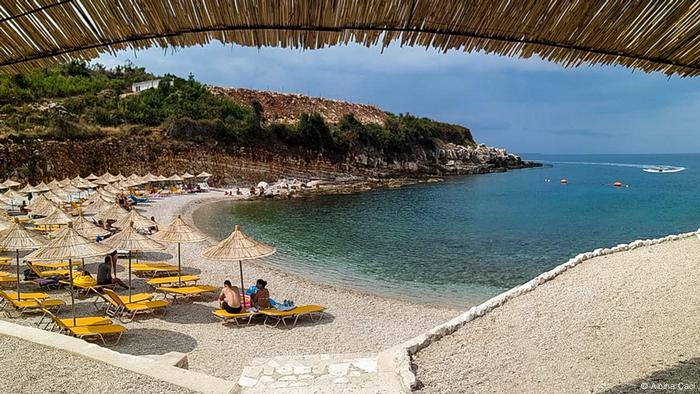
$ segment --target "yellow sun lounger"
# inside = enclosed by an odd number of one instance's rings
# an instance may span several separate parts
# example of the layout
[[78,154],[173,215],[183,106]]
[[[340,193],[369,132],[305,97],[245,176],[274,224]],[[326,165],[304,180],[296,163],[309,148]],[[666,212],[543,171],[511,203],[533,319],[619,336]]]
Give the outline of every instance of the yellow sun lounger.
[[166,308],[170,303],[166,300],[144,301],[127,303],[123,301],[119,295],[110,289],[104,289],[105,299],[109,304],[106,313],[111,316],[118,317],[122,322],[124,317],[128,318],[130,320],[134,318],[137,314],[150,313],[155,314],[156,311],[162,311],[164,315],[166,312]]
[[184,284],[190,283],[195,284],[201,278],[197,275],[184,275],[180,276],[175,276],[155,278],[146,281],[146,283],[154,287],[170,285],[168,286],[176,285],[180,282]]
[[206,293],[214,292],[218,289],[216,287],[207,285],[199,285],[195,286],[175,287],[157,287],[156,290],[163,292],[167,298],[169,296],[173,297],[173,303],[177,302],[177,297],[190,297],[199,296]]
[[[75,322],[73,318],[69,318],[59,319],[62,324],[68,327],[88,326],[103,325],[107,325],[114,324],[110,318],[98,316],[94,316],[92,317],[76,317]],[[51,328],[50,332],[60,327],[54,320],[50,318],[46,323],[43,328],[47,329]],[[40,320],[36,325],[41,328],[41,326],[45,318],[50,315],[45,312]]]
[[134,267],[132,264],[132,271],[136,274],[148,274],[150,273],[152,277],[154,277],[160,274],[170,274],[178,272],[178,268],[174,266],[167,265],[159,266],[161,265],[153,266],[147,265]]
[[[108,301],[99,291],[105,287],[93,286],[88,289],[89,292],[94,292],[96,296],[93,300],[93,304],[98,311],[102,309],[106,306],[110,305]],[[117,295],[124,303],[150,301],[155,295],[151,293],[136,293],[131,295],[131,302],[128,295]]]
[[239,319],[247,319],[246,325],[250,325],[252,318],[259,314],[256,312],[242,312],[235,314],[230,313],[223,309],[220,309],[213,311],[213,315],[217,318],[221,320],[223,324],[234,322],[236,325],[240,325]]
[[17,281],[17,278],[14,276],[0,276],[0,286],[5,285],[11,285],[9,284],[15,285]]
[[[45,269],[50,269],[52,270],[68,268],[69,264],[68,260],[64,262],[58,261],[56,262],[32,262],[31,264],[37,267]],[[81,265],[81,261],[72,261],[71,265],[74,267],[78,267]]]
[[[39,292],[27,293],[29,292],[21,292],[20,295],[19,300],[37,300],[35,299],[43,300],[49,298],[48,294]],[[9,297],[15,300],[18,300],[17,293],[13,291],[8,291],[4,293]]]
[[32,263],[27,262],[27,266],[38,276],[41,278],[46,278],[56,276],[65,276],[69,275],[69,270],[64,269],[52,270],[39,270],[37,266]]
[[[325,307],[317,305],[302,305],[286,311],[283,311],[275,309],[263,309],[258,312],[265,315],[264,325],[272,327],[277,327],[281,321],[285,327],[289,327],[286,321],[288,319],[294,319],[292,327],[296,326],[298,319],[303,316],[309,316],[312,322],[319,322],[324,316]],[[275,324],[268,324],[268,320],[274,320]],[[316,315],[317,319],[313,319]]]
[[[65,305],[65,302],[61,300],[48,298],[43,300],[24,300],[18,301],[10,297],[4,292],[0,290],[0,296],[5,302],[2,309],[8,317],[17,317],[25,313],[34,313],[42,311],[42,309],[55,309],[58,311],[61,307]],[[12,316],[8,308],[11,307],[18,315]]]
[[[112,324],[111,323],[99,325],[71,326],[64,324],[64,319],[58,319],[54,314],[47,310],[44,310],[44,313],[51,318],[54,323],[58,326],[61,331],[67,334],[81,339],[92,338],[99,338],[105,346],[112,346],[118,344],[123,334],[127,330],[124,326]],[[116,340],[110,344],[106,343],[105,336],[118,335]]]

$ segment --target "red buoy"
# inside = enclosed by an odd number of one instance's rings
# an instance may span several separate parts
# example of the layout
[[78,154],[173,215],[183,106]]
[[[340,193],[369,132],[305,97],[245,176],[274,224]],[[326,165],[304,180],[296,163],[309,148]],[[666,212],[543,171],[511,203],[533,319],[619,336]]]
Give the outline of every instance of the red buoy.
[[622,187],[622,182],[618,181],[615,181],[613,185],[615,187]]

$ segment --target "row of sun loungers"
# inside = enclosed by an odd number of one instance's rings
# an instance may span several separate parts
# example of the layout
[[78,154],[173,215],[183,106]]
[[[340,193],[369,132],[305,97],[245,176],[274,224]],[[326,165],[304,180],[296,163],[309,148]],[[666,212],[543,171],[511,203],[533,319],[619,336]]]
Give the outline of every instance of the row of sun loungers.
[[[281,322],[287,328],[291,328],[295,327],[300,317],[308,316],[314,322],[320,321],[324,315],[325,307],[318,305],[302,305],[286,311],[278,310],[273,308],[269,309],[262,309],[255,312],[244,312],[232,314],[222,309],[215,310],[213,314],[224,323],[233,323],[240,325],[239,320],[244,320],[248,326],[256,316],[264,316],[263,326],[277,327]],[[291,326],[287,324],[287,319],[292,320]]]

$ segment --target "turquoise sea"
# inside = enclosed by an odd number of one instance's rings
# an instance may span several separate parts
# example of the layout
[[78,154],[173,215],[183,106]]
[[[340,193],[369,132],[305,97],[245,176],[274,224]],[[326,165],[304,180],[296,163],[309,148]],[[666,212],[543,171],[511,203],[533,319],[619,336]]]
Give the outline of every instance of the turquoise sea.
[[[267,260],[272,264],[312,279],[359,290],[428,303],[447,302],[455,306],[470,306],[526,281],[582,252],[632,241],[694,230],[700,227],[700,155],[523,155],[527,159],[544,161],[544,167],[493,174],[450,177],[441,183],[424,184],[341,196],[320,196],[300,199],[247,202],[223,202],[206,206],[195,212],[195,223],[215,238],[224,238],[238,222],[248,234],[278,247],[278,254]],[[686,167],[685,171],[673,174],[652,174],[641,171],[641,165],[669,165]],[[619,188],[612,186],[618,179],[625,185]],[[559,184],[560,178],[568,178],[568,185]]]

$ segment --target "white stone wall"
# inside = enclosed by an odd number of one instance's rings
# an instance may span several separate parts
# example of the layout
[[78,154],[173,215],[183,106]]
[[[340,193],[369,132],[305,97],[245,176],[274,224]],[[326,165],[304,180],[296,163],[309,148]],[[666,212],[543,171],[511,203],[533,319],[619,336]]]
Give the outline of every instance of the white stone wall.
[[611,248],[600,248],[590,252],[580,254],[547,272],[543,273],[524,284],[513,288],[490,299],[447,322],[435,327],[412,339],[379,353],[378,366],[379,370],[384,372],[393,371],[399,378],[403,388],[407,393],[416,388],[417,382],[416,377],[411,367],[411,357],[420,350],[446,336],[451,334],[469,322],[502,305],[509,300],[531,291],[544,283],[553,279],[569,269],[585,261],[596,257],[635,249],[690,237],[697,235],[700,237],[700,228],[698,231],[668,236],[662,238],[646,240],[637,240],[627,244],[620,244]]

